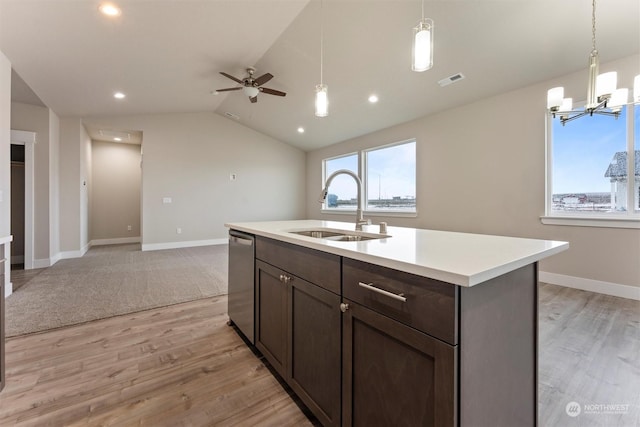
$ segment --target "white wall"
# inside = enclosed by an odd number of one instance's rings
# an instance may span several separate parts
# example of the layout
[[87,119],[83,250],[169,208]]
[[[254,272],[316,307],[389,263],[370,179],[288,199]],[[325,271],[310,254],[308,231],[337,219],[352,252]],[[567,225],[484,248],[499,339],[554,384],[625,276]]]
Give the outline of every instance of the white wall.
[[[640,287],[640,230],[542,225],[539,217],[545,213],[545,113],[547,88],[565,84],[566,93],[586,95],[586,69],[572,75],[528,87],[383,130],[308,153],[307,158],[307,213],[309,217],[352,221],[352,216],[322,214],[316,199],[321,187],[321,161],[325,158],[415,137],[417,141],[417,176],[418,218],[374,218],[394,225],[570,241],[570,250],[541,262],[541,270],[555,274],[632,287]],[[601,71],[619,70],[619,81],[631,81],[638,71],[639,57],[635,56],[601,66]]]
[[[298,219],[304,217],[305,169],[305,152],[254,131],[242,125],[213,113],[165,114],[85,119],[85,123],[107,128],[138,130],[143,132],[142,215],[143,249],[153,249],[220,242],[226,241],[227,231],[223,223],[231,221]],[[172,198],[172,204],[162,204],[165,197]],[[234,172],[238,178],[232,182],[229,177]],[[176,234],[176,228],[181,228],[182,234]]]
[[95,244],[105,240],[109,243],[118,239],[127,239],[139,241],[141,234],[140,220],[141,216],[140,206],[141,184],[141,146],[137,145],[110,142],[92,141],[92,189],[91,222],[90,239]]

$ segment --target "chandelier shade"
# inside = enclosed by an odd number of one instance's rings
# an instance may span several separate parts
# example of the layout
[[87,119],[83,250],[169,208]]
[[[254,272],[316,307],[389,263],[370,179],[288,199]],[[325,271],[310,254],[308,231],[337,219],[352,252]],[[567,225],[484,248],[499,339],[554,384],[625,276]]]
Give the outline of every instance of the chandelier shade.
[[[596,0],[592,0],[592,49],[589,56],[587,91],[587,99],[584,109],[573,110],[573,98],[564,98],[564,88],[558,86],[547,91],[547,109],[555,119],[558,115],[562,125],[572,120],[585,116],[591,116],[595,114],[618,117],[624,105],[628,103],[628,89],[617,89],[617,75],[615,71],[599,74],[599,55],[596,46]],[[634,83],[634,103],[640,99],[640,76],[637,76]]]

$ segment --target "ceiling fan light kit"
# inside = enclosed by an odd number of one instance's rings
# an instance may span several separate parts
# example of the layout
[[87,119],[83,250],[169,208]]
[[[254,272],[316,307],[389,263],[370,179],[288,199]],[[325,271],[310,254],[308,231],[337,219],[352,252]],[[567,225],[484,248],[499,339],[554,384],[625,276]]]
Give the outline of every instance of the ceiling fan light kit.
[[[564,87],[555,87],[547,91],[547,108],[553,118],[559,117],[562,126],[568,122],[587,115],[592,116],[596,114],[618,117],[624,105],[628,103],[628,88],[616,89],[617,83],[617,72],[610,72],[599,74],[599,56],[596,46],[596,1],[592,0],[592,50],[589,57],[587,100],[584,109],[573,110],[573,98],[564,98]],[[634,102],[640,102],[640,76],[636,76],[634,80]]]
[[262,93],[284,97],[286,93],[278,90],[267,88],[261,86],[273,78],[273,75],[268,72],[256,78],[252,77],[257,69],[250,67],[246,69],[248,76],[241,80],[225,72],[220,72],[220,74],[242,85],[230,88],[218,89],[215,92],[221,92],[242,90],[252,103],[257,103],[257,94]]

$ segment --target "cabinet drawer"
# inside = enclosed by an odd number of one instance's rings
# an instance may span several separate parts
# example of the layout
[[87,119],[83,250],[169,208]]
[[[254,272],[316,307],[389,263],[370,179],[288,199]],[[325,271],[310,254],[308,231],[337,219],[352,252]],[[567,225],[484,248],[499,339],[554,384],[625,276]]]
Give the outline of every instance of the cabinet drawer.
[[423,277],[343,257],[343,296],[400,322],[454,345],[458,342],[457,330],[458,322],[457,310],[458,286]]
[[340,277],[340,258],[339,256],[303,247],[293,245],[275,240],[257,236],[256,241],[256,258],[260,259],[314,284],[337,294],[341,294]]

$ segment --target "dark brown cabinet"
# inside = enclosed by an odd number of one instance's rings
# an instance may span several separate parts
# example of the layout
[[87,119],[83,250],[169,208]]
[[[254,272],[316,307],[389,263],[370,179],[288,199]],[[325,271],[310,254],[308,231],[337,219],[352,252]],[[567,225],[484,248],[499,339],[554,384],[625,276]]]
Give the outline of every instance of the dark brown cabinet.
[[258,260],[256,264],[256,287],[255,294],[256,304],[255,308],[256,324],[255,338],[257,347],[273,367],[283,378],[286,376],[287,354],[287,286],[282,279],[283,272],[275,267]]
[[[274,241],[258,238],[256,244],[256,346],[279,374],[291,387],[322,424],[328,426],[339,426],[341,418],[341,327],[340,296],[330,290],[340,289],[340,257],[309,250],[300,251]],[[318,262],[338,268],[326,274],[316,266]]]
[[256,240],[256,346],[324,426],[365,426],[378,425],[409,426],[537,426],[537,263],[532,263],[493,278],[473,287],[463,287],[384,267],[258,236]]
[[294,276],[289,287],[290,328],[289,337],[290,360],[287,378],[291,387],[325,426],[339,426],[341,415],[340,409],[341,383],[341,325],[340,296]]
[[451,426],[456,424],[456,377],[455,373],[457,348],[434,338],[352,301],[344,300],[348,307],[343,316],[343,426]]

